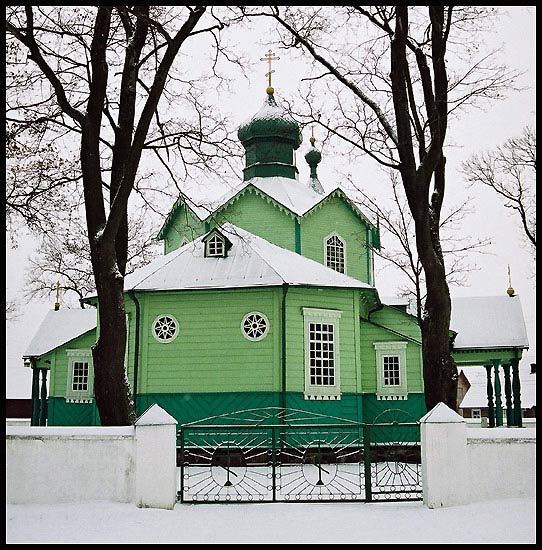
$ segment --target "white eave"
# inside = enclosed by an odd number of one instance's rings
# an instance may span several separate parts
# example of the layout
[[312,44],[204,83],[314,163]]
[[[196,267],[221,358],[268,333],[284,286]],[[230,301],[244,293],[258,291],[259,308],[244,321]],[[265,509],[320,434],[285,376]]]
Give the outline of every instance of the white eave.
[[22,357],[39,357],[76,338],[97,327],[96,311],[94,308],[80,309],[82,308],[72,309],[61,308],[57,311],[52,310],[48,312]]

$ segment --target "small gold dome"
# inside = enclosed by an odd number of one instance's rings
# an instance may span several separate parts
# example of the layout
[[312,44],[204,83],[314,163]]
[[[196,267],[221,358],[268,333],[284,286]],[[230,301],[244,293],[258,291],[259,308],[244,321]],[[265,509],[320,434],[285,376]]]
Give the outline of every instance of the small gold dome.
[[513,297],[515,292],[513,288],[511,287],[510,286],[507,290],[507,294],[511,297]]
[[271,95],[274,94],[274,88],[272,86],[268,86],[266,90],[267,94]]

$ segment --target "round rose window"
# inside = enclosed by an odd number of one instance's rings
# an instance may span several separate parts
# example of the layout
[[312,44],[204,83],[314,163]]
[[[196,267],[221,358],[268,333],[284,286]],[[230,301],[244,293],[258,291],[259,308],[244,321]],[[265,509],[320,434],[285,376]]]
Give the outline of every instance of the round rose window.
[[269,327],[269,323],[267,318],[264,314],[257,312],[252,312],[244,316],[241,325],[243,334],[248,340],[255,341],[262,340],[267,334]]

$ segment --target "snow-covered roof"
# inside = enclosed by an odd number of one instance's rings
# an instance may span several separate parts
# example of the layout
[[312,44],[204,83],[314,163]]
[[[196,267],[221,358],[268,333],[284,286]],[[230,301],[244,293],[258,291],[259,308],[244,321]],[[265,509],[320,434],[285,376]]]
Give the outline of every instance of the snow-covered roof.
[[[483,408],[488,406],[487,393],[487,385],[486,381],[487,377],[486,371],[484,367],[468,367],[461,369],[471,384],[471,385],[460,404],[460,408]],[[522,372],[520,367],[520,396],[522,408],[530,408],[536,405],[536,375]],[[501,403],[504,408],[506,405],[504,387],[504,377],[503,368],[499,369],[501,385]],[[492,381],[494,376],[492,372]]]
[[92,329],[97,327],[96,311],[94,308],[80,309],[82,308],[72,309],[61,308],[57,311],[52,310],[48,312],[22,357],[38,357],[49,352]]
[[454,349],[487,348],[506,348],[510,347],[527,348],[529,344],[521,304],[518,296],[512,297],[506,295],[500,296],[457,298],[452,298],[452,307],[450,329],[458,333],[454,343]]
[[[322,194],[316,192],[308,185],[301,184],[299,180],[280,176],[271,176],[267,177],[254,177],[239,184],[214,201],[198,204],[186,197],[186,202],[194,214],[202,221],[206,220],[214,213],[242,192],[251,187],[263,193],[295,215],[303,216],[318,204],[333,194],[340,193],[346,198],[356,213],[369,223],[373,225],[356,205],[354,200],[349,196],[347,191],[338,186]],[[178,205],[183,202],[179,200],[174,206],[158,235],[161,239],[161,234],[167,226],[172,215]]]
[[137,270],[125,278],[125,290],[168,290],[191,289],[232,288],[262,286],[279,286],[283,284],[352,288],[375,288],[367,284],[326,267],[319,263],[277,246],[264,239],[231,224],[224,224],[220,230],[233,242],[226,258],[204,257],[204,236],[193,241]]

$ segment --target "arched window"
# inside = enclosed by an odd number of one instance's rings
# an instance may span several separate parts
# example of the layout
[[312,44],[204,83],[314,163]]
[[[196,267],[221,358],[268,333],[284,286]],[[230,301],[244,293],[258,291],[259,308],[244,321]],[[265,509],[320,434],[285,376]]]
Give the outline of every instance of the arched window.
[[345,273],[345,245],[343,240],[336,234],[332,234],[325,239],[325,256],[326,266],[341,273]]

